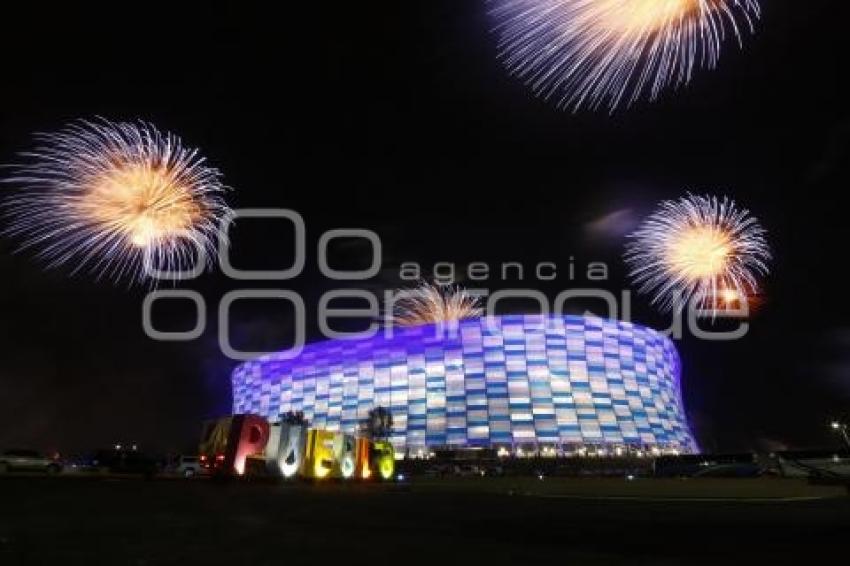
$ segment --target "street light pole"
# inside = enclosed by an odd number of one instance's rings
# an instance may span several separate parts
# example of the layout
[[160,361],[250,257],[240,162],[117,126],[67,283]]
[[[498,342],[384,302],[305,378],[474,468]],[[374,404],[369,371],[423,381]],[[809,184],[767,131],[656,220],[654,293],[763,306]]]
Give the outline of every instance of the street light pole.
[[848,425],[845,423],[834,421],[832,424],[832,429],[840,433],[845,443],[850,448],[850,433],[848,433]]

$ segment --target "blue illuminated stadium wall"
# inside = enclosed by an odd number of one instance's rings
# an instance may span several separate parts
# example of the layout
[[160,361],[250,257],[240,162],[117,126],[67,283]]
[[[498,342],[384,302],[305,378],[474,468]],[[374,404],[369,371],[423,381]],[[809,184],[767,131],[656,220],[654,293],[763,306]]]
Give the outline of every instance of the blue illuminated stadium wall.
[[242,364],[233,372],[234,413],[254,413],[277,421],[281,412],[303,411],[313,427],[354,432],[373,406],[390,407],[394,420],[392,442],[399,452],[436,447],[505,446],[611,446],[652,447],[689,452],[697,450],[687,424],[680,393],[680,360],[672,342],[655,331],[629,323],[573,316],[519,315],[462,321],[454,333],[442,333],[433,326],[394,329],[395,337],[377,336],[352,340],[335,340],[308,345],[299,356],[289,361],[273,355]]

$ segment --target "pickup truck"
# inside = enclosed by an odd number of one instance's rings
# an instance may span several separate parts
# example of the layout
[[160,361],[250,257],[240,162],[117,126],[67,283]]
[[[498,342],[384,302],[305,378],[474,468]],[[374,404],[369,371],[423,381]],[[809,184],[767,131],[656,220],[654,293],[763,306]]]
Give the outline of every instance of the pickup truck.
[[34,450],[18,449],[11,449],[3,452],[0,456],[0,474],[17,471],[34,472],[41,472],[49,474],[56,474],[62,471],[62,466],[60,462],[51,459]]

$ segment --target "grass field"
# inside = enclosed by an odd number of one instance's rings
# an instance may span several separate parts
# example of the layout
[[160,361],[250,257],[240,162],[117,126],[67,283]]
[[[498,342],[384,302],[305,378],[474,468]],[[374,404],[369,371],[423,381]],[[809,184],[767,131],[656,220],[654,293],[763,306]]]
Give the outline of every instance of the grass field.
[[98,564],[123,565],[196,564],[263,565],[353,563],[534,564],[673,564],[786,564],[802,560],[829,563],[848,553],[847,535],[850,531],[850,500],[842,489],[809,486],[803,482],[772,479],[752,480],[645,480],[499,478],[435,479],[389,484],[284,484],[96,478],[8,477],[0,478],[0,564]]

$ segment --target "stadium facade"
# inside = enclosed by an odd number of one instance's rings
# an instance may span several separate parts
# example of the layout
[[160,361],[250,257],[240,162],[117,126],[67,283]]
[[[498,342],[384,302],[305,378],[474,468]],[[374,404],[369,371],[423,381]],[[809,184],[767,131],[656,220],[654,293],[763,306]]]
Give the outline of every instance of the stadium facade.
[[289,360],[275,354],[242,364],[232,373],[234,413],[259,414],[274,422],[287,411],[302,411],[313,427],[354,432],[375,406],[389,407],[394,418],[391,440],[398,454],[415,455],[438,448],[490,447],[510,450],[579,451],[586,449],[623,449],[695,452],[696,446],[687,423],[680,390],[680,360],[672,341],[655,331],[630,323],[575,316],[509,315],[461,321],[449,329],[427,326],[393,329],[393,337],[383,333],[358,339],[334,340],[307,345],[301,354]]

